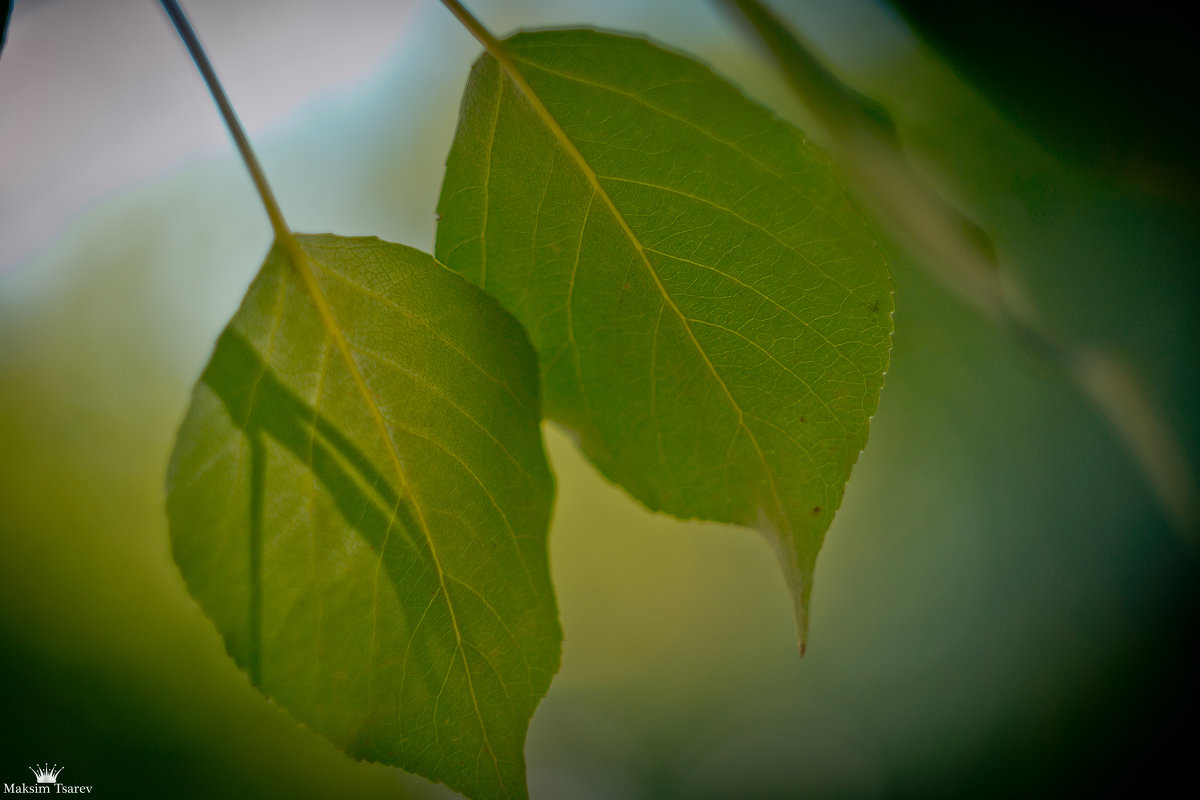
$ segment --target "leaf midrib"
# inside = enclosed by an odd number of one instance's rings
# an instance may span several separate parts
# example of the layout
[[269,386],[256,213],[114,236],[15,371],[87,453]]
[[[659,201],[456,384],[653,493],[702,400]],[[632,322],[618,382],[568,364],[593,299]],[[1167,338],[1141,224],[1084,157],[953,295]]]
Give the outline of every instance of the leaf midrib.
[[598,175],[523,75],[515,60],[499,42],[485,42],[491,55],[505,71],[555,138],[562,149],[569,155],[635,250],[662,297],[678,318],[687,336],[725,396],[737,417],[738,427],[745,432],[756,452],[768,481],[773,499],[784,524],[790,529],[790,518],[779,494],[774,474],[753,432],[747,424],[745,413],[695,335],[686,316],[677,305],[650,261],[644,247],[601,182]]
[[[724,139],[689,119],[648,101],[639,94],[571,73],[554,69],[527,59],[514,55],[512,60],[563,80],[598,89],[627,99],[640,105],[654,113],[690,128],[717,144],[728,148],[757,166],[789,190],[800,200],[812,202],[796,191],[791,181],[733,141]],[[787,243],[776,233],[743,217],[735,212],[708,199],[676,189],[614,176],[596,176],[602,180],[613,180],[638,184],[650,188],[677,193],[732,215],[744,223],[761,231],[792,252],[827,279],[837,285],[855,299],[863,300],[854,289],[844,284],[791,244]]]
[[[427,544],[438,577],[440,593],[444,597],[456,640],[456,654],[461,658],[475,714],[502,790],[509,797],[508,791],[482,715],[464,646],[464,640],[447,584],[447,574],[442,564],[422,507],[411,485],[383,414],[354,357],[351,346],[310,266],[310,256],[304,251],[295,235],[285,229],[277,233],[281,247],[312,300],[324,327],[339,351],[362,399],[386,446],[388,454],[401,485],[401,497],[407,495],[411,500],[421,532]],[[383,553],[390,538],[391,525],[380,547],[379,566],[382,567]],[[453,669],[453,655],[446,679]]]

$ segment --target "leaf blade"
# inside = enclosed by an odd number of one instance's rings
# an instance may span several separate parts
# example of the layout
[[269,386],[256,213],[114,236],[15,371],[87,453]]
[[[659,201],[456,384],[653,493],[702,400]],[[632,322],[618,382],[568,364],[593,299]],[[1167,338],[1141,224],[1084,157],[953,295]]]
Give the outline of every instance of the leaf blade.
[[373,240],[302,236],[313,287],[279,250],[273,251],[223,336],[196,390],[172,458],[168,498],[173,550],[190,589],[216,623],[231,654],[261,690],[351,754],[403,767],[477,797],[525,797],[523,742],[529,719],[558,665],[560,637],[544,546],[554,488],[540,440],[536,363],[518,325],[483,294],[418,251]]
[[808,595],[817,551],[867,433],[890,350],[892,299],[886,267],[827,162],[791,130],[702,66],[641,40],[583,30],[521,33],[505,41],[501,61],[485,55],[473,69],[443,187],[436,251],[445,264],[488,289],[525,324],[542,359],[548,415],[576,432],[584,449],[601,470],[653,510],[762,528],[778,551],[793,592],[801,646],[806,636]]

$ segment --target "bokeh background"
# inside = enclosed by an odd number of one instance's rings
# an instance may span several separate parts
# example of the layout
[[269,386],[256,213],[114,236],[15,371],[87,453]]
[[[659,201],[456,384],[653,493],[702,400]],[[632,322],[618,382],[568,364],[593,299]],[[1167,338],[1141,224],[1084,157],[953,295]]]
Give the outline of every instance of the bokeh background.
[[[1107,788],[1197,787],[1197,548],[1171,527],[1118,440],[1063,373],[963,306],[893,246],[897,307],[894,358],[871,434],[818,564],[808,656],[797,659],[789,601],[771,552],[753,532],[653,516],[596,475],[555,428],[546,430],[560,489],[550,551],[565,633],[563,667],[531,725],[527,755],[534,798],[747,798],[1091,795]],[[167,457],[191,385],[268,247],[271,231],[203,89],[162,14],[151,0],[17,0],[0,66],[0,782],[29,781],[28,765],[50,760],[66,768],[60,779],[111,797],[448,797],[445,790],[391,768],[353,762],[260,697],[226,657],[217,634],[187,595],[167,548],[162,484]],[[1193,129],[1163,104],[1191,102],[1185,59],[1139,57],[1181,46],[1175,21],[1101,20],[1114,48],[1081,17],[1073,28],[1021,23],[1022,3],[991,25],[877,4],[815,1],[775,4],[851,82],[894,113],[916,165],[982,223],[1003,257],[1062,334],[1118,352],[1144,376],[1194,464],[1199,456],[1200,245]],[[194,0],[186,5],[254,139],[292,227],[432,246],[437,190],[475,44],[435,1],[367,0],[328,2]],[[806,119],[766,63],[711,4],[685,0],[477,0],[475,10],[495,30],[584,23],[644,33],[704,59],[786,117]]]

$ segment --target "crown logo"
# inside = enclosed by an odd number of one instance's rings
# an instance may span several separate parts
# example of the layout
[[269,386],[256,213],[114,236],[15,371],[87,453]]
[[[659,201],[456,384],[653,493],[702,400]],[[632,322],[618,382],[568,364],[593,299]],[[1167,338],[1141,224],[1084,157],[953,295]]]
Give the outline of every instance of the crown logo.
[[59,767],[56,763],[52,768],[49,764],[38,765],[29,768],[35,776],[38,784],[56,784],[58,775],[65,768]]

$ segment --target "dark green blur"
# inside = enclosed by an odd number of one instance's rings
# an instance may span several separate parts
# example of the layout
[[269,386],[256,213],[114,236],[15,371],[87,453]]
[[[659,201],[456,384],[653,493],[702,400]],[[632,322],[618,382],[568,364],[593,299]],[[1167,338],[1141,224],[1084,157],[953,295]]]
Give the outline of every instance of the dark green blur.
[[[549,548],[565,636],[562,670],[534,719],[527,756],[534,798],[738,798],[1084,795],[1115,787],[1153,794],[1157,782],[1183,775],[1196,747],[1197,552],[1171,530],[1120,444],[1066,378],[959,303],[896,252],[896,346],[878,414],[817,568],[808,656],[797,660],[787,592],[767,544],[748,531],[652,516],[594,474],[562,434],[549,430],[550,455],[560,484]],[[355,763],[261,698],[225,654],[217,633],[188,596],[167,549],[163,484],[168,454],[192,384],[270,244],[270,233],[238,165],[230,159],[193,165],[92,208],[41,255],[0,280],[0,783],[32,780],[27,766],[49,760],[65,767],[59,781],[94,785],[94,797],[437,797],[439,789],[391,769]],[[1154,389],[1194,463],[1200,461],[1198,225],[1185,203],[1060,162],[915,45],[850,77],[893,112],[918,161],[969,205],[1054,324],[1069,336],[1109,347],[1131,359]],[[405,55],[371,86],[307,112],[259,146],[292,225],[431,246],[434,203],[473,46],[431,9],[426,51]],[[794,109],[736,35],[719,38],[714,17],[677,32],[651,12],[623,24],[692,50],[789,115]],[[403,75],[454,59],[444,77],[418,90]],[[507,11],[480,5],[501,32]]]

